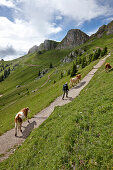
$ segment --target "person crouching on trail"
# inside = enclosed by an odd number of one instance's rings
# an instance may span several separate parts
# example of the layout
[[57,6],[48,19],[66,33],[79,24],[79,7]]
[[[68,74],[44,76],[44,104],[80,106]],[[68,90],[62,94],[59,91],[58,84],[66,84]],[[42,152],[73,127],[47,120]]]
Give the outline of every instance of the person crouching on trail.
[[65,93],[67,98],[68,96],[68,92],[69,90],[67,82],[63,85],[63,95],[62,99],[64,100],[64,99]]

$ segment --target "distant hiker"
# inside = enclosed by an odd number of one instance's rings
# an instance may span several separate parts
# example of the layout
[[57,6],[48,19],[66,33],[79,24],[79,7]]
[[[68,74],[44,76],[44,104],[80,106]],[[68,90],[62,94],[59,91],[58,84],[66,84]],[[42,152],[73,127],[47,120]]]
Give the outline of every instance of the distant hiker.
[[63,95],[62,99],[64,99],[65,93],[67,98],[68,96],[68,92],[69,90],[67,82],[63,85]]

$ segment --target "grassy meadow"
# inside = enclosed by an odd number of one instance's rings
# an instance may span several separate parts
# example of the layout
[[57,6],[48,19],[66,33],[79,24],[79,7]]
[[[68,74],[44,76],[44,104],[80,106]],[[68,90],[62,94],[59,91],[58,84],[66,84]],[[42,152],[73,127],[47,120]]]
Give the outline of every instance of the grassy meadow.
[[[11,71],[11,73],[5,80],[0,83],[0,94],[4,95],[0,98],[0,117],[1,115],[0,124],[0,135],[1,135],[8,130],[14,127],[14,121],[13,121],[16,114],[21,108],[25,107],[29,107],[31,111],[29,117],[31,117],[43,109],[47,106],[57,97],[62,94],[62,87],[65,82],[69,82],[70,78],[70,75],[67,76],[68,69],[69,70],[71,70],[73,65],[73,60],[72,62],[63,64],[61,61],[70,51],[71,50],[67,50],[59,51],[61,50],[54,52],[56,51],[49,51],[46,53],[39,55],[35,53],[31,55],[31,54],[18,59],[11,62],[12,68],[15,64],[17,65],[13,71]],[[97,61],[93,61],[90,65],[87,66],[83,69],[79,68],[79,73],[83,74],[82,75],[82,79],[92,68],[94,64],[95,65]],[[46,64],[46,68],[48,68],[48,71],[42,78],[38,79],[38,72],[44,70],[45,66],[45,62]],[[53,67],[54,68],[49,68],[49,66],[52,61]],[[63,77],[61,79],[61,73],[63,73]],[[20,87],[17,88],[18,84]],[[56,62],[55,60],[56,57]]]
[[[113,134],[112,130],[113,102],[113,88],[112,84],[113,70],[107,73],[104,70],[104,64],[96,73],[95,75],[88,85],[82,91],[79,96],[70,103],[61,107],[56,107],[54,111],[51,115],[39,128],[34,130],[26,140],[23,145],[18,147],[14,154],[0,164],[0,169],[39,169],[43,170],[63,169],[111,169],[113,160],[112,144],[113,143],[112,138]],[[6,62],[4,60],[4,65],[9,64],[13,68],[9,76],[4,81],[0,82],[0,95],[4,95],[0,99],[0,135],[14,127],[14,118],[16,113],[22,108],[28,106],[31,111],[29,115],[29,118],[36,114],[47,106],[59,96],[62,94],[62,87],[65,82],[69,82],[71,76],[67,74],[69,70],[72,70],[73,62],[76,62],[76,59],[69,63],[62,63],[62,59],[66,57],[71,51],[69,50],[53,50],[45,52],[41,54],[35,53],[27,55],[15,60]],[[76,50],[80,48],[86,48],[85,53],[80,58],[86,57],[88,59],[89,55],[93,53],[98,47],[103,48],[107,46],[109,52],[111,52],[111,55],[107,61],[113,66],[113,34],[99,39],[93,39],[78,47],[72,50]],[[99,60],[100,59],[93,61],[84,68],[79,67],[78,71],[82,76],[82,78],[88,73]],[[39,70],[43,71],[44,69],[48,69],[48,71],[40,80],[38,76]],[[48,68],[52,62],[53,68]],[[61,72],[63,75],[61,78]]]
[[[60,107],[56,107],[54,111],[51,115],[39,128],[34,130],[26,140],[23,145],[18,148],[13,155],[12,155],[6,160],[0,164],[0,169],[14,169],[18,170],[23,169],[46,169],[50,170],[57,169],[103,169],[112,169],[113,157],[113,150],[112,152],[113,142],[112,138],[113,134],[112,127],[113,123],[112,119],[113,113],[113,88],[112,84],[113,70],[107,73],[104,70],[104,66],[102,66],[95,74],[90,82],[82,91],[79,96],[70,103],[64,106]],[[113,54],[107,61],[113,66]]]

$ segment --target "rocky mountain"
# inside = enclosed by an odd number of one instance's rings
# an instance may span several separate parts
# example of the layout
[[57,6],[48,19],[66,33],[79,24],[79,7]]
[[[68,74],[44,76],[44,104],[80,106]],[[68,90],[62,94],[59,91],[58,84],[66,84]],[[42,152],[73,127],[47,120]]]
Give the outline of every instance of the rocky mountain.
[[104,25],[100,27],[96,33],[92,35],[91,36],[90,38],[96,37],[99,38],[103,36],[104,34],[109,35],[109,34],[113,34],[113,21],[111,21],[108,25]]
[[89,36],[80,30],[78,29],[71,29],[71,31],[70,29],[65,37],[56,48],[59,49],[68,49],[66,48],[70,49],[82,44],[88,40],[89,38]]
[[92,38],[96,37],[99,38],[103,36],[104,34],[109,35],[109,34],[113,34],[113,21],[111,21],[108,25],[104,25],[99,28],[97,32],[89,37],[87,34],[78,29],[73,29],[69,30],[67,34],[62,41],[58,43],[58,42],[51,40],[45,40],[43,44],[42,42],[39,46],[36,45],[31,48],[28,53],[32,53],[36,51],[39,51],[46,50],[46,51],[54,49],[71,49],[84,43],[89,39]]
[[36,45],[34,46],[33,47],[29,49],[28,54],[31,53],[33,53],[37,51],[38,50],[38,46]]
[[30,49],[28,52],[28,53],[32,53],[36,51],[38,52],[39,51],[46,50],[46,51],[54,49],[65,49],[69,48],[70,49],[82,44],[89,39],[89,36],[80,30],[78,29],[72,29],[69,31],[68,32],[64,39],[59,43],[55,41],[49,40],[45,40],[43,44],[42,42],[39,46],[36,46],[36,45],[31,48]]
[[38,52],[39,51],[46,50],[46,51],[50,50],[55,49],[58,43],[58,42],[51,40],[45,40],[43,44],[42,42],[39,46],[36,45],[29,49],[28,53]]

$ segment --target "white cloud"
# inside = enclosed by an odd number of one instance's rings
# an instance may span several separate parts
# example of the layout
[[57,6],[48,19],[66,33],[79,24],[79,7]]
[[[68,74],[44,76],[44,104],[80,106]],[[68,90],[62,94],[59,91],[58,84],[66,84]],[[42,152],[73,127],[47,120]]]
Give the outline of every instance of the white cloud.
[[[47,32],[38,32],[36,28],[29,22],[28,22],[21,20],[16,19],[15,22],[12,22],[5,17],[0,17],[0,48],[7,49],[7,46],[13,46],[14,49],[19,52],[20,51],[19,55],[23,53],[23,51],[27,53],[29,49],[30,48],[36,44],[38,45],[44,41],[46,38],[47,40]],[[47,31],[50,33],[58,33],[56,32],[60,31],[60,27],[55,28],[51,25],[50,29]],[[17,56],[16,53],[12,53],[12,56]],[[0,52],[0,57],[2,58],[4,57]],[[49,25],[48,26],[49,28]]]
[[39,35],[29,22],[27,22],[20,20],[16,19],[15,22],[11,22],[11,21],[4,17],[0,17],[0,45],[4,46],[7,45],[13,45],[14,48],[18,49],[22,50],[20,49],[26,50],[32,45],[30,44],[37,43],[36,41],[38,40],[39,44],[42,40],[44,40],[45,37],[42,36],[42,37]]
[[[34,45],[38,45],[44,41],[46,39],[48,39],[51,34],[56,34],[61,31],[66,25],[67,27],[70,22],[74,22],[75,26],[82,25],[85,21],[89,21],[99,16],[102,16],[111,15],[111,10],[109,6],[106,6],[99,4],[97,0],[0,0],[0,5],[5,6],[9,8],[13,8],[14,12],[13,16],[14,22],[11,21],[7,19],[7,14],[6,17],[0,17],[0,46],[4,48],[4,47],[11,46],[18,51],[28,51],[30,47]],[[59,21],[60,25],[57,25]]]
[[63,17],[61,15],[57,15],[56,18],[56,20],[62,20]]
[[13,2],[9,0],[0,0],[0,6],[5,6],[9,8],[14,8],[15,6]]
[[68,0],[70,1],[63,0],[59,0],[59,2],[56,0],[54,0],[54,5],[56,8],[56,9],[60,11],[63,16],[65,16],[69,17],[75,21],[77,25],[79,25],[85,21],[90,21],[90,20],[99,16],[111,14],[111,11],[109,7],[107,6],[105,6],[98,4],[96,0]]

